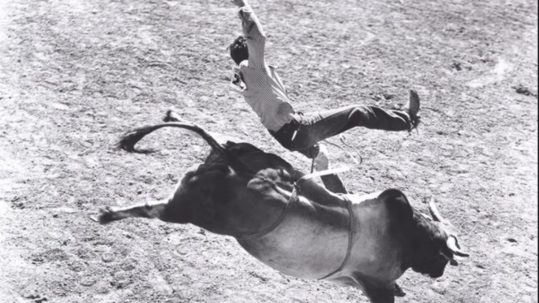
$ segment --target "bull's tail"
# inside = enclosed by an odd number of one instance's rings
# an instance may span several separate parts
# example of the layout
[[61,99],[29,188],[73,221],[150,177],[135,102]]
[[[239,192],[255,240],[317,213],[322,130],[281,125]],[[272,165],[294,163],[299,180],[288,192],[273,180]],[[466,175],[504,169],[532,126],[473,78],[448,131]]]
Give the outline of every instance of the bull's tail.
[[153,125],[146,126],[135,129],[126,133],[118,143],[118,147],[129,152],[136,152],[135,145],[144,137],[150,133],[158,129],[165,127],[173,127],[187,129],[192,131],[196,133],[206,141],[211,147],[213,149],[225,153],[225,148],[212,137],[211,135],[201,128],[197,126],[183,123],[170,122],[168,123],[164,123]]

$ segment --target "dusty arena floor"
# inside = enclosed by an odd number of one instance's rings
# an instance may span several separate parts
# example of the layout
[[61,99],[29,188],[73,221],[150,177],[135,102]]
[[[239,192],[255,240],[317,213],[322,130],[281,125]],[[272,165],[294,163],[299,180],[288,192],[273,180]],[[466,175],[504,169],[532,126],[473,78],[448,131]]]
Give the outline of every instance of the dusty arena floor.
[[[130,128],[160,121],[166,110],[172,107],[185,118],[212,131],[249,142],[267,151],[278,153],[306,172],[310,164],[299,155],[285,151],[273,141],[243,99],[228,88],[231,64],[225,47],[241,32],[235,8],[229,1],[85,0],[0,1],[0,250],[0,302],[347,302],[368,302],[359,290],[317,281],[307,281],[284,276],[260,263],[241,249],[233,238],[213,235],[195,226],[165,224],[156,220],[126,220],[103,227],[88,219],[103,207],[148,202],[167,197],[186,170],[202,161],[210,149],[197,136],[181,131],[163,131],[144,139],[142,146],[158,150],[150,155],[128,154],[113,148],[118,137]],[[333,165],[352,165],[352,169],[342,175],[353,192],[371,192],[391,187],[402,189],[415,207],[426,212],[425,198],[435,196],[441,212],[461,230],[461,243],[472,255],[457,267],[447,267],[444,277],[434,280],[409,271],[399,281],[407,295],[396,302],[537,302],[537,2],[532,0],[422,1],[417,0],[305,1],[276,0],[251,2],[269,35],[267,46],[268,61],[277,67],[296,108],[305,111],[355,104],[374,104],[389,108],[405,105],[409,88],[416,88],[423,100],[423,125],[413,134],[354,129],[327,142]]]

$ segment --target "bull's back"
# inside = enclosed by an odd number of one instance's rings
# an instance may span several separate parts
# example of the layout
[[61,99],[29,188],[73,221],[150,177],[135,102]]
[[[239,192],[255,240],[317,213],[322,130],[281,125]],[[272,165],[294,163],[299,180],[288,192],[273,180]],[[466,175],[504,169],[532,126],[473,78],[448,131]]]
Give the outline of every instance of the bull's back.
[[349,226],[349,217],[346,207],[325,207],[311,203],[304,199],[292,203],[288,208],[280,224],[272,231],[259,237],[238,239],[239,243],[252,255],[267,265],[285,274],[303,278],[321,278],[337,269],[345,257],[348,246]]

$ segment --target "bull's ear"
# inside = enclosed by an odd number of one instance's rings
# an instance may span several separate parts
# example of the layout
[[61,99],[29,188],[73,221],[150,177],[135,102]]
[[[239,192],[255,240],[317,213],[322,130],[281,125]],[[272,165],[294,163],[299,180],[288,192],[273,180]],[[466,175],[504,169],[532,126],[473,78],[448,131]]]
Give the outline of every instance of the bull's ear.
[[453,253],[455,255],[461,257],[469,257],[469,254],[462,251],[462,250],[458,242],[458,240],[456,236],[452,235],[450,236],[449,236],[446,242],[446,243],[448,247]]
[[448,260],[449,264],[453,266],[458,266],[459,264],[452,256],[452,255],[445,254],[447,253],[442,252],[444,251],[440,252],[441,255],[447,260]]

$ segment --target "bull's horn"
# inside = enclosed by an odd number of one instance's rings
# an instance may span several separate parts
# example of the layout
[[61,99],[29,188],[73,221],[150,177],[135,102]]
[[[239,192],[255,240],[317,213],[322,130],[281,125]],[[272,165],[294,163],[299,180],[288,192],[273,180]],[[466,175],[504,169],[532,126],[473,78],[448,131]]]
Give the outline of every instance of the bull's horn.
[[449,236],[446,243],[449,249],[451,249],[456,256],[464,257],[468,257],[470,255],[462,251],[460,246],[458,243],[458,239],[454,236]]
[[431,199],[430,199],[428,207],[431,215],[434,220],[435,221],[442,222],[446,220],[441,216],[441,215],[435,203],[433,198]]

